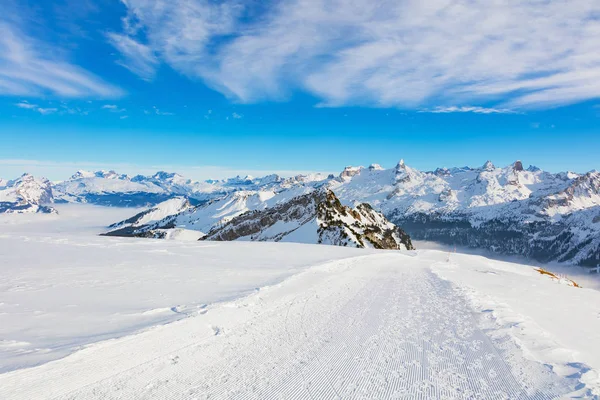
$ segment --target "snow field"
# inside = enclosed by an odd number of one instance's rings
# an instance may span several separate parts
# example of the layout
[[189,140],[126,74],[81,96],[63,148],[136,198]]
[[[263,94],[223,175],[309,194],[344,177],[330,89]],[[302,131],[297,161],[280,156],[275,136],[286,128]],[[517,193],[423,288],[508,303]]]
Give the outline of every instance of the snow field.
[[0,375],[0,398],[99,399],[161,398],[178,399],[304,399],[373,398],[542,399],[589,394],[579,381],[578,375],[566,376],[554,373],[551,366],[527,358],[509,333],[496,331],[495,321],[485,320],[487,313],[476,313],[453,285],[432,273],[427,263],[436,263],[445,253],[431,251],[420,254],[403,255],[395,252],[383,252],[331,262],[311,268],[276,285],[263,288],[244,298],[209,306],[195,316],[130,336],[96,344],[63,359],[37,367]]
[[91,343],[131,334],[158,325],[168,323],[202,312],[204,305],[232,299],[249,294],[259,287],[279,282],[316,264],[366,253],[359,250],[291,244],[271,245],[267,243],[209,243],[193,241],[112,238],[96,236],[123,210],[83,205],[61,206],[59,215],[3,215],[0,219],[0,373],[33,366],[64,357]]

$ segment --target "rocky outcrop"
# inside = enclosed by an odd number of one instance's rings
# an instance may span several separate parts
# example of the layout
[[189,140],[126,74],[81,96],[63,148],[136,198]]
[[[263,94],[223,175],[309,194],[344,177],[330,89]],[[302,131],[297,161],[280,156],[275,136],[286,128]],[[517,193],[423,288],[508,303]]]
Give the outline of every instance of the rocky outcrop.
[[359,167],[347,166],[340,174],[340,178],[342,181],[350,179],[355,176],[360,174],[363,169],[363,167]]

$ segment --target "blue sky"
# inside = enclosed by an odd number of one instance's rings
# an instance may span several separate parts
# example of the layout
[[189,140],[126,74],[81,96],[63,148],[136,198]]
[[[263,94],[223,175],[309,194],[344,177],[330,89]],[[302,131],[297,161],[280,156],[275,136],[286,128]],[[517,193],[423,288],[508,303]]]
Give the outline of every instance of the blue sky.
[[488,159],[501,166],[519,159],[550,171],[598,169],[600,142],[600,4],[593,1],[525,2],[506,0],[489,4],[444,0],[431,1],[305,0],[266,1],[160,0],[60,0],[55,2],[3,0],[6,7],[0,19],[0,176],[10,178],[26,170],[57,180],[79,169],[113,168],[130,174],[168,168],[194,178],[223,177],[233,174],[279,172],[285,174],[312,171],[337,172],[347,165],[367,165],[374,162],[390,167],[403,157],[407,164],[424,170],[444,166],[481,165]]

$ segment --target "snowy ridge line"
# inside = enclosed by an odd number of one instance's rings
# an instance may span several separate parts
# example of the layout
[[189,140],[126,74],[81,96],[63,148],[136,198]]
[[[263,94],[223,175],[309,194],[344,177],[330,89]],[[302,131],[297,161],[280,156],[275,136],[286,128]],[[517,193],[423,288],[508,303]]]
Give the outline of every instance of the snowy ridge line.
[[[498,340],[502,339],[511,341],[520,349],[523,356],[530,360],[550,366],[553,372],[562,377],[578,379],[583,385],[570,395],[576,397],[582,397],[600,399],[600,373],[583,363],[574,361],[577,352],[561,345],[552,334],[542,328],[533,320],[514,311],[505,303],[472,287],[462,284],[454,286],[455,290],[465,298],[473,309],[487,317],[490,328],[489,335]],[[446,270],[459,266],[451,261],[433,263],[431,267],[432,272],[443,280],[454,283],[453,279],[445,274]]]
[[[82,356],[86,353],[100,351],[103,347],[115,345],[124,346],[135,345],[142,336],[151,334],[160,329],[175,326],[190,319],[203,317],[205,313],[198,315],[187,315],[183,318],[172,322],[156,326],[125,336],[101,341],[85,346],[80,350],[63,358],[31,368],[14,370],[0,375],[0,378],[12,378],[13,388],[7,383],[0,385],[0,398],[10,398],[10,394],[16,395],[18,393],[23,396],[24,387],[19,387],[19,376],[33,374],[38,370],[52,364],[56,364],[72,358]],[[60,387],[45,387],[41,392],[29,387],[25,389],[33,391],[32,396],[18,397],[23,398],[45,398],[49,399],[80,398],[76,396],[69,397],[88,388],[111,380],[119,375],[128,373],[162,359],[168,358],[175,353],[200,345],[214,338],[215,333],[212,329],[208,329],[205,335],[184,345],[156,355],[142,362],[131,365],[124,369],[115,372],[115,366],[117,361],[123,361],[120,351],[109,357],[116,361],[103,364],[109,366],[105,370],[107,374],[100,379],[85,383],[81,386],[62,392]],[[209,304],[205,309],[209,313],[217,309],[236,307],[236,303],[248,301],[260,295],[261,291],[279,287],[300,277],[321,270],[326,270],[333,267],[338,268],[342,266],[346,268],[353,263],[370,255],[359,255],[325,262],[311,266],[304,270],[287,277],[280,282],[270,285],[262,286],[259,290],[235,299]],[[245,319],[227,329],[235,330],[249,321]],[[89,366],[94,372],[92,377],[102,373],[96,366]],[[67,370],[57,372],[63,376],[69,376],[71,372]],[[57,393],[44,397],[48,391]],[[251,316],[252,318],[260,316],[260,314]],[[264,310],[263,313],[267,313],[271,310]],[[6,397],[2,396],[6,391]],[[52,371],[55,375],[57,371]]]

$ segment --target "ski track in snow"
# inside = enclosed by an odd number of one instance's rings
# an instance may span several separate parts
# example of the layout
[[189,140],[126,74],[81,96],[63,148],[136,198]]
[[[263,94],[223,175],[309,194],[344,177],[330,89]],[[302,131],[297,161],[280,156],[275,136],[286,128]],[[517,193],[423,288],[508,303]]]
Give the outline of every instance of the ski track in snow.
[[552,399],[573,392],[579,383],[575,378],[558,377],[548,366],[525,359],[521,351],[510,338],[485,333],[491,326],[482,313],[475,313],[452,284],[436,276],[423,260],[399,254],[384,253],[333,262],[312,268],[272,287],[266,287],[247,297],[208,308],[206,313],[137,335],[98,344],[66,358],[32,369],[16,371],[0,376],[0,399],[50,398],[55,399],[383,399],[407,398],[412,399]]

